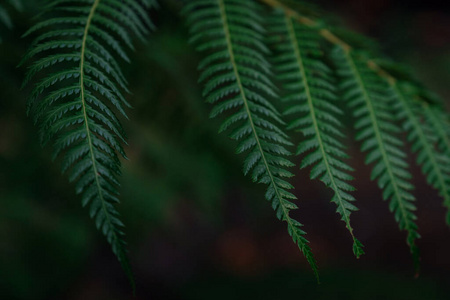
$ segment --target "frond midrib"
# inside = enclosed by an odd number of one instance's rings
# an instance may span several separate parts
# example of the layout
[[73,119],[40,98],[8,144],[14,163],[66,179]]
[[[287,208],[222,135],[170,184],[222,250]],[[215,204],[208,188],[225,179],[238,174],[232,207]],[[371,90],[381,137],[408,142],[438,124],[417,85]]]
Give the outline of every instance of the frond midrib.
[[[277,0],[258,0],[273,8],[277,8],[283,10],[285,14],[294,18],[300,23],[317,30],[317,31],[324,39],[333,44],[343,49],[344,51],[349,53],[354,51],[353,47],[333,33],[328,29],[324,28],[320,21],[314,20],[300,14],[296,11],[288,6]],[[394,76],[390,74],[374,61],[371,59],[364,58],[366,63],[369,68],[380,76],[388,81],[393,83],[397,81],[397,80]]]
[[422,103],[423,107],[426,113],[431,121],[433,125],[433,128],[438,132],[439,136],[444,142],[446,146],[446,147],[445,151],[447,155],[450,155],[450,139],[448,135],[443,128],[443,127],[437,119],[438,117],[429,105],[425,103]]
[[402,103],[403,108],[407,114],[408,118],[412,122],[415,131],[418,135],[420,142],[425,150],[427,155],[430,160],[438,178],[439,184],[445,201],[450,204],[450,196],[447,189],[446,190],[445,180],[442,173],[441,169],[436,159],[432,149],[428,140],[426,137],[425,133],[419,123],[416,116],[407,102],[403,95],[399,90],[396,84],[392,86],[398,98]]
[[[399,190],[396,179],[392,170],[390,161],[389,161],[381,134],[380,129],[373,105],[372,104],[364,83],[358,70],[356,66],[353,58],[349,52],[344,50],[346,57],[350,64],[350,66],[363,93],[363,97],[366,104],[368,108],[370,119],[375,132],[375,137],[377,140],[378,148],[379,148],[391,182],[393,186],[396,199],[405,223],[405,228],[408,232],[409,235],[412,234],[413,229],[411,228],[409,219],[407,217],[406,208],[405,208],[401,199],[403,199]],[[408,242],[409,245],[409,239]]]
[[[92,163],[92,167],[97,188],[99,197],[102,204],[102,209],[105,215],[107,221],[110,225],[111,231],[113,235],[113,241],[118,239],[117,235],[113,227],[111,222],[110,215],[106,207],[105,202],[106,202],[103,195],[103,190],[100,184],[99,177],[100,176],[97,170],[97,162],[94,156],[94,148],[91,135],[91,131],[89,127],[89,118],[87,112],[87,106],[85,96],[84,73],[86,46],[89,30],[92,20],[95,14],[97,8],[101,0],[95,0],[92,6],[85,26],[81,49],[80,58],[80,97],[82,104],[82,108],[83,116],[85,124],[87,141],[89,146],[89,150]],[[122,260],[121,255],[118,255],[119,259]]]
[[231,37],[228,24],[226,11],[224,3],[224,0],[218,0],[221,14],[221,18],[223,23],[225,36],[227,44],[227,48],[230,56],[230,59],[239,89],[241,95],[243,100],[245,109],[248,116],[250,125],[258,147],[260,153],[264,163],[266,169],[269,176],[276,195],[282,209],[285,221],[289,224],[287,225],[292,228],[292,234],[296,236],[296,241],[300,244],[302,248],[305,246],[300,235],[297,234],[296,227],[292,222],[287,209],[283,203],[284,199],[280,195],[279,191],[274,179],[260,142],[253,120],[251,112],[249,108],[248,102],[243,85],[241,81],[239,73],[235,59]]
[[350,218],[345,207],[344,202],[340,194],[333,174],[331,170],[327,155],[325,150],[321,132],[319,128],[311,93],[308,80],[305,69],[305,67],[300,49],[294,27],[292,17],[285,15],[286,22],[288,26],[288,30],[291,42],[293,46],[299,69],[305,89],[308,105],[310,109],[310,113],[318,141],[320,150],[326,167],[327,172],[331,182],[332,188],[336,195],[339,200],[339,205],[343,208],[342,211],[343,216],[348,229],[355,243],[355,238],[352,227],[350,225]]

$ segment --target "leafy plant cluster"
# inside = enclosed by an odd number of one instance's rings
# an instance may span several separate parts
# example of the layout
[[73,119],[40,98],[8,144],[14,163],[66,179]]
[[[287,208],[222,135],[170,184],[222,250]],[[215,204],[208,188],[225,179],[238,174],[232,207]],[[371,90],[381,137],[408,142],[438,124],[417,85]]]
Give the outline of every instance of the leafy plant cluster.
[[[346,145],[349,141],[343,121],[348,107],[353,114],[353,125],[357,132],[356,138],[366,156],[366,163],[372,166],[371,179],[377,183],[401,230],[406,231],[408,243],[417,269],[419,256],[415,241],[420,237],[416,223],[414,190],[407,160],[408,154],[413,151],[428,183],[438,191],[445,207],[450,208],[449,169],[450,146],[448,116],[443,109],[443,102],[418,82],[407,68],[384,57],[373,43],[365,38],[327,23],[324,17],[308,5],[287,5],[277,0],[185,0],[183,12],[190,34],[190,42],[202,56],[198,69],[205,100],[212,105],[211,118],[222,117],[223,122],[219,129],[236,141],[238,154],[246,153],[242,171],[256,182],[267,186],[265,197],[271,204],[278,219],[286,222],[288,232],[318,276],[316,262],[301,223],[291,216],[291,211],[298,208],[290,179],[298,170],[293,162],[295,156],[301,157],[300,169],[310,170],[310,179],[319,180],[334,193],[331,200],[353,239],[353,252],[357,258],[364,254],[362,243],[357,239],[350,222],[351,213],[357,210],[356,200],[352,194],[355,189]],[[121,61],[130,62],[129,51],[134,49],[132,35],[145,42],[155,27],[150,17],[159,6],[154,0],[56,0],[49,2],[43,12],[48,16],[27,31],[24,36],[36,36],[21,63],[30,65],[23,85],[33,82],[28,112],[39,125],[43,144],[52,143],[55,158],[61,156],[62,171],[68,175],[99,230],[103,232],[131,281],[133,277],[127,257],[122,222],[114,205],[119,202],[120,157],[125,158],[126,135],[119,120],[126,118],[128,85],[120,66]],[[290,140],[302,140],[297,146]],[[450,225],[450,212],[446,222]]]

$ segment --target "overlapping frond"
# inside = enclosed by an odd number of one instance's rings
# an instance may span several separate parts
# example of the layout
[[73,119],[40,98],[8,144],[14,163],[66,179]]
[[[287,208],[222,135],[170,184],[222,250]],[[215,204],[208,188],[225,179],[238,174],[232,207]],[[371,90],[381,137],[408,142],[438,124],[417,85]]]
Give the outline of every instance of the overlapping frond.
[[396,136],[402,131],[395,123],[396,119],[392,109],[392,102],[395,98],[395,94],[383,78],[368,68],[366,62],[359,61],[354,50],[350,53],[345,51],[341,47],[336,47],[333,56],[338,72],[342,79],[340,84],[343,91],[343,96],[351,108],[356,119],[355,127],[358,131],[356,139],[362,142],[361,150],[368,153],[366,159],[367,164],[375,163],[371,175],[372,180],[377,180],[379,186],[383,191],[383,199],[390,199],[389,208],[394,214],[400,228],[408,233],[407,239],[417,268],[418,264],[418,251],[414,241],[420,237],[417,231],[416,218],[414,212],[416,208],[414,204],[415,199],[411,192],[414,186],[410,183],[411,175],[408,170],[408,165],[405,160],[404,143]]
[[278,96],[271,79],[272,75],[269,64],[265,57],[269,52],[263,41],[265,32],[262,25],[262,20],[256,1],[226,0],[195,0],[187,2],[185,9],[190,27],[191,41],[197,44],[197,48],[204,56],[199,66],[201,73],[199,81],[205,84],[204,95],[209,103],[215,104],[210,117],[215,117],[224,113],[229,113],[228,117],[223,123],[219,131],[231,131],[230,137],[238,141],[237,153],[248,153],[244,163],[244,174],[250,173],[254,181],[269,185],[265,197],[271,202],[278,218],[287,222],[289,233],[317,274],[316,264],[300,223],[290,216],[290,210],[298,208],[292,201],[297,198],[288,190],[294,188],[285,180],[293,175],[285,169],[294,165],[285,157],[291,154],[286,148],[292,144],[280,128],[283,123],[278,112],[270,100]]
[[119,154],[126,158],[122,145],[126,138],[116,113],[126,117],[125,108],[130,107],[122,92],[128,92],[127,83],[118,64],[117,56],[128,61],[125,48],[133,48],[130,33],[143,37],[153,26],[144,8],[150,5],[137,0],[118,1],[114,0],[55,0],[50,5],[50,17],[32,27],[24,36],[39,32],[23,62],[33,59],[24,84],[39,74],[39,79],[31,93],[28,110],[39,124],[43,144],[54,139],[54,158],[62,154],[62,172],[68,172],[70,181],[76,182],[76,192],[81,195],[83,206],[89,206],[89,214],[95,221],[97,228],[103,232],[127,274],[132,281],[132,276],[126,253],[122,223],[114,204],[119,202],[118,195],[120,168]]
[[[434,145],[438,142],[438,134],[427,121],[423,111],[428,111],[428,105],[413,99],[414,95],[407,83],[397,83],[393,86],[396,99],[395,107],[397,111],[398,120],[403,120],[403,128],[408,134],[408,141],[411,143],[413,152],[417,153],[417,164],[421,166],[422,173],[426,176],[427,182],[437,190],[444,200],[444,206],[450,209],[450,164],[449,157],[437,150]],[[450,212],[447,212],[447,224],[450,225]]]
[[5,7],[4,7],[0,5],[0,23],[1,23],[9,28],[13,27],[12,26],[11,18],[10,17]]
[[347,182],[353,179],[348,173],[353,170],[344,161],[349,157],[345,152],[345,148],[340,139],[344,137],[343,126],[339,118],[343,114],[336,93],[336,87],[332,71],[324,62],[324,54],[320,46],[321,37],[317,31],[299,23],[290,16],[283,13],[276,13],[271,19],[270,26],[275,46],[279,51],[274,63],[286,93],[284,100],[288,102],[288,108],[285,114],[294,115],[294,120],[289,124],[289,129],[297,129],[303,133],[303,138],[297,149],[297,155],[308,153],[302,160],[301,168],[312,167],[310,178],[314,179],[318,178],[328,187],[335,191],[331,201],[337,205],[337,210],[353,238],[353,253],[358,257],[363,254],[362,245],[355,237],[350,222],[350,213],[358,209],[352,203],[356,199],[349,193],[355,189]]
[[[10,16],[8,12],[8,6],[4,5],[4,3],[3,3],[1,4],[0,5],[0,24],[10,29],[13,27],[13,24]],[[22,9],[22,5],[20,0],[9,0],[7,1],[6,1],[9,5],[13,7],[17,10],[21,10]],[[0,44],[2,40],[2,39],[1,35],[0,38]]]
[[447,113],[440,108],[428,105],[423,105],[423,110],[425,114],[427,120],[432,127],[434,132],[437,136],[438,140],[437,139],[437,144],[440,150],[446,155],[450,157],[450,123],[449,118]]

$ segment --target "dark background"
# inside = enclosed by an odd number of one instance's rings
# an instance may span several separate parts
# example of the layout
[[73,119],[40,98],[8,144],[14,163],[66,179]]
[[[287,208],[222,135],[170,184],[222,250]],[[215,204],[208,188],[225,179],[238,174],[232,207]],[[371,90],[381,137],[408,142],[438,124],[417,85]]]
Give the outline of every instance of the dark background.
[[[356,143],[349,143],[352,166],[356,168],[357,205],[361,210],[351,216],[355,233],[365,246],[366,255],[357,260],[353,256],[350,237],[335,211],[335,205],[330,203],[331,193],[319,182],[310,182],[307,171],[298,172],[294,180],[300,208],[295,215],[304,225],[319,264],[322,284],[318,285],[304,259],[288,235],[284,224],[276,219],[269,203],[264,200],[264,187],[252,184],[241,172],[242,157],[234,155],[234,144],[223,135],[217,135],[219,120],[208,120],[209,107],[201,98],[200,86],[196,85],[198,56],[187,43],[187,31],[178,15],[179,1],[163,1],[162,8],[154,17],[159,28],[146,45],[138,45],[132,64],[125,67],[133,93],[129,98],[134,107],[129,114],[131,121],[124,123],[129,136],[129,145],[126,150],[130,160],[125,162],[120,210],[125,223],[131,259],[137,280],[137,299],[285,299],[289,296],[304,299],[448,299],[450,292],[450,232],[444,221],[445,211],[436,192],[427,186],[418,168],[414,164],[414,155],[410,159],[416,188],[418,224],[422,238],[418,241],[422,259],[420,277],[414,280],[413,264],[405,240],[406,234],[401,232],[375,184],[369,181],[370,169],[364,165]],[[130,287],[107,243],[94,226],[66,178],[60,175],[59,165],[51,162],[49,147],[41,148],[36,128],[24,112],[28,89],[20,90],[24,69],[16,66],[31,40],[18,38],[34,21],[30,18],[39,11],[38,1],[27,1],[23,13],[11,11],[16,27],[11,31],[0,28],[3,39],[0,51],[0,299],[131,299]],[[322,1],[318,4],[352,29],[378,39],[387,54],[414,67],[417,76],[446,100],[450,95],[450,10],[445,1],[405,1],[370,0]]]

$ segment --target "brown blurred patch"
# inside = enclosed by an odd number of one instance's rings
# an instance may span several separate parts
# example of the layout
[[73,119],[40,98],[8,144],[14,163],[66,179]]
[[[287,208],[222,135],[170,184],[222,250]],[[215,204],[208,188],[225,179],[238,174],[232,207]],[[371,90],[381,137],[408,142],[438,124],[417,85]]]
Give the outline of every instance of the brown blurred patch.
[[264,268],[264,258],[262,252],[254,235],[245,228],[234,228],[224,233],[217,241],[217,254],[220,264],[228,271],[239,276],[251,276],[260,273]]

